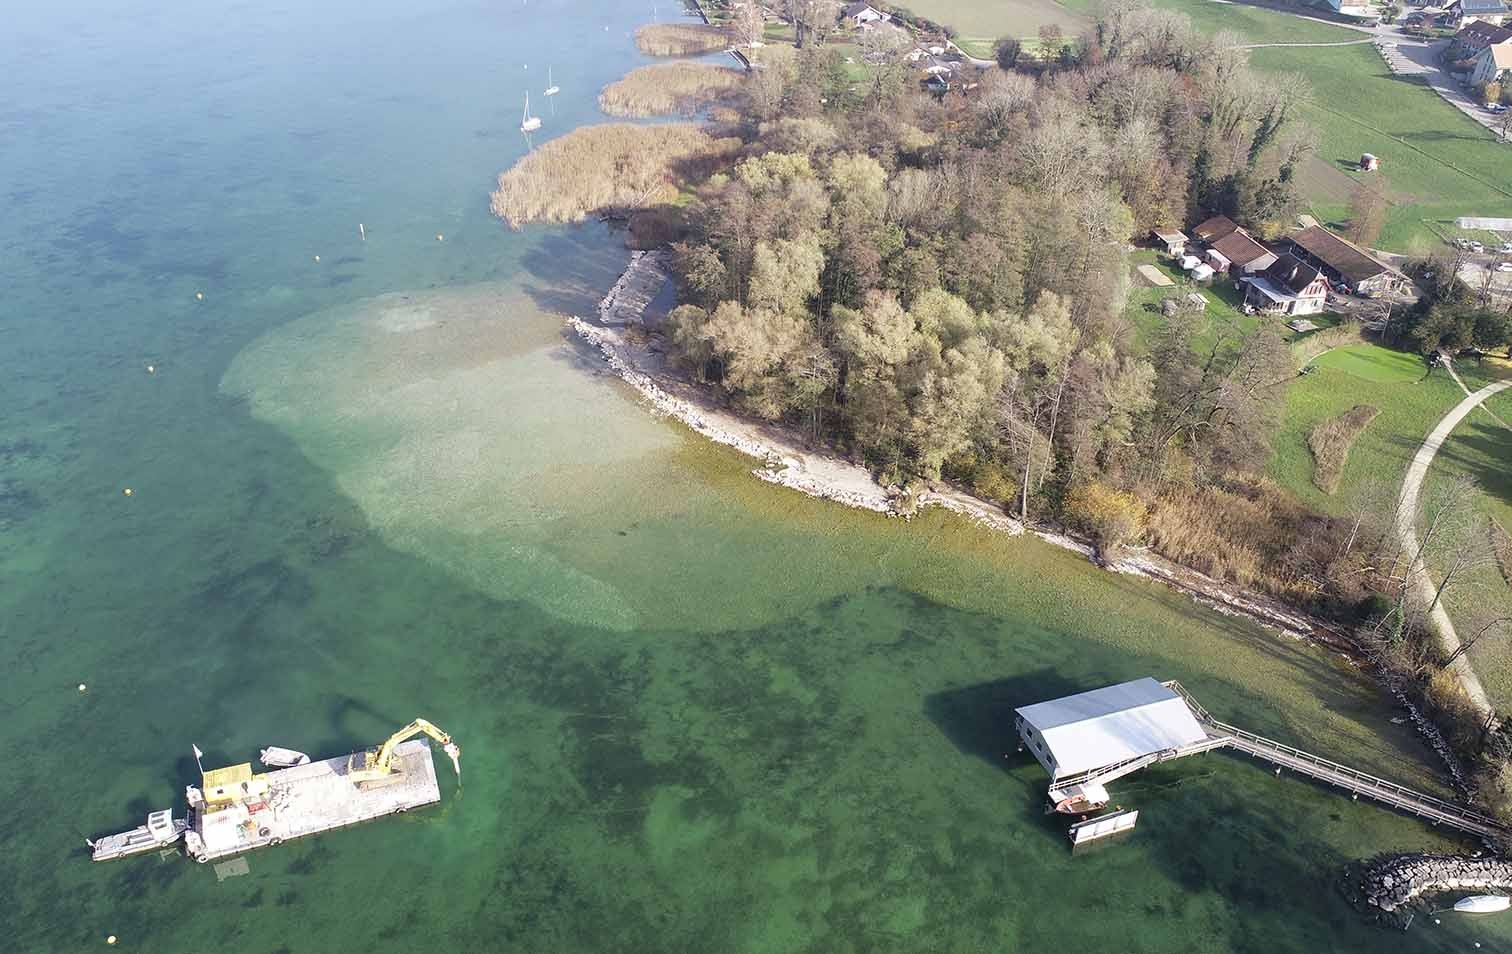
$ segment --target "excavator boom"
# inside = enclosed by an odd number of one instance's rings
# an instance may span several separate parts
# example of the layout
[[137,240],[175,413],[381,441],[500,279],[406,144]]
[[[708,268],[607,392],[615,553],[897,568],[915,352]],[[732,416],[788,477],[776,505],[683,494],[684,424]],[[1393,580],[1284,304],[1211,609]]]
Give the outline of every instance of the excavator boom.
[[349,774],[355,782],[370,782],[380,780],[390,775],[393,769],[395,747],[407,739],[422,733],[436,740],[451,759],[460,780],[460,748],[446,732],[424,718],[418,718],[392,735],[361,765],[355,763],[349,767]]

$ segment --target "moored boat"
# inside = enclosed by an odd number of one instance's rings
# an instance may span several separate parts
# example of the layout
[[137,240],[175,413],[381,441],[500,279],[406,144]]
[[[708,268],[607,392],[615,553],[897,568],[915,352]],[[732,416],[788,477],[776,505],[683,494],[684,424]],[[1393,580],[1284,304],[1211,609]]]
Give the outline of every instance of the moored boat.
[[1493,895],[1479,895],[1462,898],[1454,904],[1453,908],[1456,912],[1465,913],[1496,913],[1508,910],[1512,904],[1512,900],[1505,896]]
[[172,818],[171,809],[149,813],[146,824],[129,831],[105,836],[96,840],[85,840],[92,848],[92,861],[106,861],[146,852],[174,844],[182,838],[188,827],[188,820]]
[[276,767],[288,767],[310,763],[310,757],[305,753],[290,749],[274,746],[270,746],[262,749],[260,753],[260,760],[265,766]]

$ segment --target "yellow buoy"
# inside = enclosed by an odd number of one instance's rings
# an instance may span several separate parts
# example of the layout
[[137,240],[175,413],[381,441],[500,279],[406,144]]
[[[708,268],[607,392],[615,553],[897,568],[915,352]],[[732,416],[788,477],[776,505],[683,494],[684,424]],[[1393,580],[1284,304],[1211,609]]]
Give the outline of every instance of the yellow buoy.
[[439,242],[444,240],[444,234],[438,233],[436,237],[437,241]]
[[107,945],[113,945],[117,943],[117,937],[113,934],[107,936],[106,941]]
[[314,258],[314,262],[319,263],[320,261],[320,256],[315,254]]
[[195,296],[197,300],[202,301],[204,300],[204,296],[203,292],[196,292]]
[[87,685],[84,683],[80,683],[77,688],[79,692],[84,693],[87,689]]
[[129,497],[133,495],[133,489],[129,487],[123,488],[123,495]]
[[154,375],[156,370],[155,365],[149,364],[146,366],[146,370],[149,375]]

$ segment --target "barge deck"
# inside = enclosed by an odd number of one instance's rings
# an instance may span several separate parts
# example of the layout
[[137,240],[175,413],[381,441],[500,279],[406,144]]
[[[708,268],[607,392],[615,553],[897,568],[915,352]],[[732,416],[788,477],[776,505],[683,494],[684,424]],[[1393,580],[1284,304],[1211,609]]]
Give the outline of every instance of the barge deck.
[[351,756],[345,755],[244,778],[214,779],[222,784],[212,788],[207,775],[206,791],[190,787],[191,823],[184,842],[191,857],[202,863],[432,804],[441,800],[430,744],[423,738],[400,742],[393,750],[395,773],[380,781],[355,781],[349,777]]

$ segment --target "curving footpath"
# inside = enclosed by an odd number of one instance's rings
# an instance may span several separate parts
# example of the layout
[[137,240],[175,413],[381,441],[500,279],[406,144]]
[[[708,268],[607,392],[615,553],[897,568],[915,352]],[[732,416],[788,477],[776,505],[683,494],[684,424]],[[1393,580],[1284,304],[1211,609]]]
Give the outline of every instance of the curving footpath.
[[[1422,483],[1439,449],[1460,422],[1489,397],[1512,386],[1512,379],[1489,384],[1470,394],[1450,411],[1428,435],[1407,469],[1399,497],[1396,520],[1400,542],[1405,552],[1416,555],[1419,545],[1415,528],[1418,500]],[[1461,654],[1450,666],[1474,704],[1484,713],[1492,711],[1488,697],[1466,654]],[[1452,623],[1441,601],[1434,606],[1432,620],[1445,653],[1453,655],[1461,645]],[[1434,602],[1435,586],[1420,558],[1408,570],[1425,603]]]

